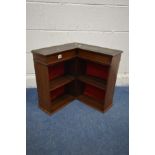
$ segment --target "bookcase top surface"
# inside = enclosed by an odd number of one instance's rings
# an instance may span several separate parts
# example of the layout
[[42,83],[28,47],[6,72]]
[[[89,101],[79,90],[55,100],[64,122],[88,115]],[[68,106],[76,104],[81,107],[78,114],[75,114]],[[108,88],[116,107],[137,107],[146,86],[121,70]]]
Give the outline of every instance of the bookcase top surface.
[[33,50],[32,49],[32,53],[40,54],[41,55],[46,56],[57,53],[69,50],[78,49],[85,50],[93,52],[95,52],[108,55],[113,56],[123,53],[122,52],[121,50],[118,50],[107,48],[96,46],[86,44],[78,43],[66,43],[68,44],[64,44],[50,47],[44,48]]

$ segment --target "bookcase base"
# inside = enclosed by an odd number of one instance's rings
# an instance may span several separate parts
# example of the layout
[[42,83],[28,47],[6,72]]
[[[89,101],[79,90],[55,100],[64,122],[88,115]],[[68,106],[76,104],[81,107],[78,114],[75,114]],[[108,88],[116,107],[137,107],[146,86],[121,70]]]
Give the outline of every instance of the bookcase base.
[[75,99],[79,100],[80,101],[86,105],[97,110],[98,110],[98,111],[103,113],[108,111],[112,106],[112,104],[106,105],[108,106],[101,105],[101,107],[99,107],[92,103],[88,101],[86,101],[80,97],[76,98],[75,98],[71,100],[70,101],[70,102],[68,102],[62,106],[58,107],[54,110],[49,109],[42,107],[39,103],[38,107],[43,111],[50,116],[52,115],[63,108],[64,107],[68,105],[68,104]]

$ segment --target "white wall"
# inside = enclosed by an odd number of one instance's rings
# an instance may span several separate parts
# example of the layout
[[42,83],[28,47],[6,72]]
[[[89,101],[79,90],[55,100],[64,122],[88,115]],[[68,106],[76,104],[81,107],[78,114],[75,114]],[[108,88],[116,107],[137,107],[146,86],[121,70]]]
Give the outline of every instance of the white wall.
[[118,76],[117,85],[128,85],[128,56],[129,52],[128,39],[129,34],[128,21],[128,0],[27,0],[27,48],[26,52],[27,64],[27,68],[26,73],[27,87],[36,87],[32,55],[30,52],[33,49],[41,48],[43,47],[55,45],[72,42],[79,42],[84,43],[106,47],[119,49],[124,51],[121,61]]

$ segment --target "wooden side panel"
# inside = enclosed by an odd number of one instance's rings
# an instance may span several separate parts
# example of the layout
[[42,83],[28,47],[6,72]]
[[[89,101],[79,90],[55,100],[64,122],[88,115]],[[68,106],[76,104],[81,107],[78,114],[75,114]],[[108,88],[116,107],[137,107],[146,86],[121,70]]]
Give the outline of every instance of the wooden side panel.
[[43,107],[43,108],[47,110],[49,109],[51,105],[50,101],[49,86],[48,74],[48,70],[47,66],[45,66],[39,63],[34,61],[35,72],[36,76],[37,88],[39,100],[39,105]]
[[109,77],[108,78],[106,92],[105,96],[104,109],[105,110],[111,106],[112,104],[114,92],[115,85],[117,76],[118,69],[121,55],[117,55],[116,57],[115,55],[112,59],[111,65],[109,73]]
[[83,93],[84,85],[81,81],[80,82],[78,78],[82,73],[82,75],[85,74],[85,68],[86,70],[85,64],[86,63],[77,57],[75,61],[75,74],[76,72],[75,76],[75,78],[76,76],[74,85],[75,93],[76,98],[77,97]]
[[79,63],[79,59],[76,57],[74,61],[74,73],[75,79],[72,86],[72,90],[70,90],[74,92],[72,93],[76,98],[78,95],[78,82],[77,78],[78,72]]

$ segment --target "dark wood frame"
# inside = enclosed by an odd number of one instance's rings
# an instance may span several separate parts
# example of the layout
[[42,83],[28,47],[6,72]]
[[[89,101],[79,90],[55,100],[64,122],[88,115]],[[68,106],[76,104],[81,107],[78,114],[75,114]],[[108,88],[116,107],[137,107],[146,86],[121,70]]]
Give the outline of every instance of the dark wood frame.
[[[36,78],[39,103],[39,107],[43,110],[49,114],[51,114],[55,112],[66,105],[71,101],[75,99],[78,99],[84,103],[103,112],[107,110],[112,106],[115,84],[120,60],[122,51],[94,46],[84,44],[76,43],[67,44],[45,48],[34,50],[32,51],[33,55]],[[99,64],[104,65],[109,67],[109,75],[106,81],[97,79],[89,76],[85,76],[83,73],[85,68],[83,63],[79,63],[82,61],[84,62],[89,61],[94,62]],[[67,74],[63,76],[50,81],[49,78],[48,66],[56,64],[61,62],[65,62],[66,70],[71,64],[72,66],[71,74]],[[101,89],[105,89],[105,98],[101,103],[92,99],[92,98],[86,96],[82,94],[83,88],[83,83],[86,83]],[[55,89],[60,87],[65,85],[65,90],[66,94],[61,97],[57,98],[57,99],[51,103],[50,92]]]

